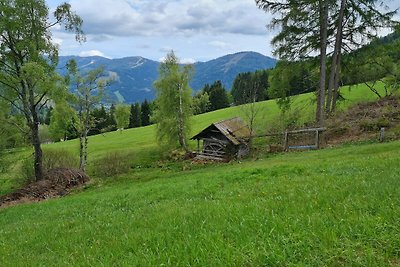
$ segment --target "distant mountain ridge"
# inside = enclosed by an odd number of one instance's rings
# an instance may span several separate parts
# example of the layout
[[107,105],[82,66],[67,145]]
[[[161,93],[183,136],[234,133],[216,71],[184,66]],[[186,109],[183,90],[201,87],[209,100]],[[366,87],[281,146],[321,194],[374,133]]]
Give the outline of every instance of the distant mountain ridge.
[[[151,100],[155,98],[155,92],[153,86],[153,82],[157,79],[158,73],[159,62],[144,58],[139,56],[116,59],[110,59],[97,56],[90,57],[68,56],[60,56],[58,69],[60,74],[66,74],[65,64],[71,59],[75,59],[80,70],[87,71],[104,64],[106,71],[114,74],[118,78],[107,90],[112,100],[116,100],[121,102],[130,103],[138,101],[141,102],[145,99]],[[228,55],[216,59],[205,62],[198,62],[194,63],[195,73],[190,85],[195,92],[203,88],[206,83],[212,83],[217,80],[221,80],[226,89],[230,89],[237,74],[240,73],[272,68],[276,65],[276,60],[255,52],[241,52]]]

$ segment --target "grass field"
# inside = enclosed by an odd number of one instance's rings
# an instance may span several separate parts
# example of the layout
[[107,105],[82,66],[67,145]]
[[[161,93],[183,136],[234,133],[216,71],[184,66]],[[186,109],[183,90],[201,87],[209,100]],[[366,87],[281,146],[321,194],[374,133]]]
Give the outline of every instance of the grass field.
[[0,266],[90,266],[290,266],[294,265],[331,266],[397,266],[400,262],[400,164],[400,141],[391,143],[355,145],[332,149],[267,156],[263,159],[219,165],[199,166],[182,163],[157,168],[139,169],[113,179],[104,180],[101,186],[95,184],[78,193],[64,198],[33,204],[22,205],[0,210]]
[[[156,161],[162,157],[159,149],[156,143],[155,132],[155,125],[144,127],[125,130],[121,132],[112,132],[101,135],[93,136],[89,137],[89,173],[93,175],[92,169],[96,167],[96,162],[109,153],[116,152],[129,153],[131,159],[132,165],[147,165]],[[20,186],[22,180],[18,170],[21,164],[21,160],[30,158],[32,154],[32,150],[29,148],[15,151],[10,151],[0,152],[0,191],[0,195],[7,193]],[[232,107],[198,115],[193,117],[192,126],[192,134],[196,133],[213,122],[237,116],[243,117],[243,112],[241,107]],[[260,109],[259,115],[256,119],[256,130],[261,133],[279,120],[279,110],[274,100],[261,102],[256,104]],[[345,108],[354,103],[367,100],[376,99],[376,96],[365,86],[361,85],[350,88],[345,86],[341,90],[345,100],[339,104],[339,108]],[[314,97],[313,93],[309,93],[292,97],[293,109],[301,113],[299,120],[301,122],[312,120],[314,115]],[[78,155],[78,140],[72,140],[70,141],[43,146],[44,150],[63,150]],[[191,142],[192,147],[195,148],[195,142]]]
[[[132,154],[131,168],[128,173],[112,177],[98,176],[83,189],[63,198],[0,209],[0,266],[295,266],[398,266],[400,262],[400,166],[400,142],[355,144],[317,151],[276,154],[262,154],[258,158],[224,164],[198,165],[183,161],[179,162],[158,161],[160,154],[155,143],[154,125],[90,137],[89,143],[91,168],[96,169],[96,161],[111,151],[127,151]],[[22,181],[18,177],[18,166],[23,158],[29,158],[30,149],[3,151],[0,172],[0,194],[5,194]],[[212,122],[240,115],[240,107],[234,107],[194,117],[193,132],[198,131]],[[373,95],[362,86],[351,91],[341,90],[348,101],[341,104],[343,108],[355,102],[372,99]],[[279,112],[273,100],[259,103],[268,115],[258,118],[258,125],[271,123]],[[306,116],[312,115],[312,94],[295,97],[295,105],[304,109]],[[73,140],[45,146],[45,150],[77,151],[77,142]]]

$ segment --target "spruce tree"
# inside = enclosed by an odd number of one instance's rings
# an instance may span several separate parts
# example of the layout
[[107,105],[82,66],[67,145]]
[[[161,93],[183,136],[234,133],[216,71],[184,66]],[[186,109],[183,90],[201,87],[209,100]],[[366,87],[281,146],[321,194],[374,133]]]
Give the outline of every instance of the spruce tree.
[[149,102],[148,102],[146,98],[144,102],[142,102],[140,110],[141,111],[140,116],[141,121],[141,125],[144,126],[150,125],[150,120],[151,110]]

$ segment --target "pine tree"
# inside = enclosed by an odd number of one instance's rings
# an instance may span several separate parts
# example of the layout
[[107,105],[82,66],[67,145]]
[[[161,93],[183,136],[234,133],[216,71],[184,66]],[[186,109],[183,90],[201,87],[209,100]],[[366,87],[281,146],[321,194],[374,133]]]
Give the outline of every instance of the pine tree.
[[129,128],[141,127],[141,119],[140,115],[141,113],[140,104],[138,103],[134,103],[136,104],[131,104],[130,111],[129,124]]
[[140,117],[141,121],[141,125],[144,126],[150,125],[151,122],[150,121],[151,110],[149,102],[148,102],[146,98],[144,102],[142,102],[140,110],[141,110]]
[[229,107],[229,101],[227,93],[220,80],[216,81],[211,85],[206,85],[203,90],[204,92],[208,93],[209,97],[210,105],[210,109],[211,111],[224,108]]

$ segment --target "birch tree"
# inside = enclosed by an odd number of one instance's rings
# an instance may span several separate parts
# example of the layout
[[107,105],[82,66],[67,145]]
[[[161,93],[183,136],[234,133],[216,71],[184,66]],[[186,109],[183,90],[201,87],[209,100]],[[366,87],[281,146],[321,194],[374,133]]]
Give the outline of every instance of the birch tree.
[[64,3],[57,7],[50,21],[48,9],[44,0],[0,0],[0,97],[24,116],[27,125],[29,129],[30,141],[34,149],[34,171],[36,180],[43,179],[41,142],[39,136],[39,114],[50,98],[54,98],[61,90],[66,90],[55,71],[58,57],[58,46],[53,42],[50,30],[54,26],[59,25],[64,26],[67,31],[75,32],[77,41],[83,41],[84,37],[81,28],[82,22],[81,18],[71,11],[71,5]]
[[80,160],[79,167],[83,172],[86,169],[88,153],[88,134],[94,124],[92,113],[93,109],[99,104],[103,97],[105,88],[113,81],[113,78],[105,75],[104,67],[100,67],[89,71],[83,74],[79,73],[75,59],[68,62],[69,79],[75,98],[74,105],[77,112],[78,121],[74,124],[79,137],[79,152]]
[[157,91],[157,96],[156,100],[157,108],[155,112],[154,118],[157,124],[157,135],[159,141],[172,145],[178,142],[180,147],[188,151],[187,138],[189,133],[190,125],[189,120],[192,112],[191,109],[191,89],[189,85],[189,82],[192,76],[193,69],[191,65],[179,66],[179,60],[172,50],[166,57],[159,67],[159,76],[157,81],[155,81],[154,86]]

